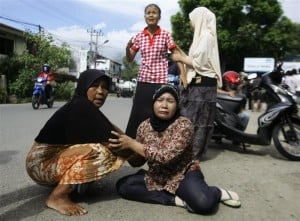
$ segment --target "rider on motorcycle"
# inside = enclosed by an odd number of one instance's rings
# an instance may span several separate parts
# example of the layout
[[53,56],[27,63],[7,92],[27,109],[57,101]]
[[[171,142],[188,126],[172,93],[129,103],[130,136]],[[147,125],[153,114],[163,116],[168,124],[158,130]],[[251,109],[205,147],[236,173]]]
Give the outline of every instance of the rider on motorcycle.
[[46,100],[50,99],[52,95],[53,91],[54,78],[53,73],[51,71],[51,67],[47,64],[43,64],[42,67],[42,71],[39,75],[38,77],[42,78],[47,79],[44,84],[45,88],[45,92]]
[[241,80],[240,76],[237,72],[233,71],[228,71],[224,73],[222,77],[223,85],[222,89],[218,89],[217,92],[222,94],[226,94],[233,97],[237,96],[241,97],[245,97],[246,98],[242,100],[245,101],[241,106],[241,108],[239,111],[238,116],[240,120],[241,125],[242,125],[244,130],[245,130],[248,124],[249,120],[249,114],[245,111],[246,101],[247,101],[246,96],[239,91],[239,87],[241,84]]

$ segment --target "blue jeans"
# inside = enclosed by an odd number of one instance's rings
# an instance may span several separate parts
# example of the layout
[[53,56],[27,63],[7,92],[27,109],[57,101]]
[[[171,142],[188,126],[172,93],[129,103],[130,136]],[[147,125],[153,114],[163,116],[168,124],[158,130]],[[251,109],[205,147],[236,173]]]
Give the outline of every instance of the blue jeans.
[[242,127],[243,125],[243,129],[244,131],[247,127],[249,120],[250,116],[249,115],[246,111],[243,111],[239,113],[238,116],[240,120]]

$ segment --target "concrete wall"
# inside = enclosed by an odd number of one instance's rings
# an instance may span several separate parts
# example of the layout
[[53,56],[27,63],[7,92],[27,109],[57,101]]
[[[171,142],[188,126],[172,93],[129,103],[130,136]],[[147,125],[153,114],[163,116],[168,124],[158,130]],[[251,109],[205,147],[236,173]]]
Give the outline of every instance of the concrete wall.
[[[14,28],[0,23],[0,37],[4,39],[7,39],[13,41],[13,52],[18,54],[22,54],[27,47],[26,42],[26,40],[24,36],[24,32],[20,30]],[[1,55],[3,55],[4,54],[0,54]],[[6,54],[4,55],[5,57],[6,55]],[[0,43],[1,45],[1,41]]]

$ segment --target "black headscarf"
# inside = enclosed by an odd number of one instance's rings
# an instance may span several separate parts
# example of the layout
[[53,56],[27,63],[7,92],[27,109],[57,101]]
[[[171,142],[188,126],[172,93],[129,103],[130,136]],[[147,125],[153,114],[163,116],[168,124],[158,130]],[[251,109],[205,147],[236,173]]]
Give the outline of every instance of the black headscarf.
[[100,78],[105,78],[109,82],[110,78],[103,71],[90,69],[81,73],[74,96],[71,101],[67,103],[58,110],[54,114],[47,122],[38,135],[35,140],[40,143],[57,144],[74,144],[91,143],[108,142],[108,138],[112,137],[111,131],[115,129],[112,124],[100,110],[92,102],[87,99],[87,90],[94,82]]
[[153,111],[152,114],[150,118],[150,123],[153,129],[158,132],[161,132],[168,128],[180,115],[179,104],[179,96],[177,91],[176,88],[171,85],[167,84],[165,84],[156,90],[153,96],[153,105],[154,107],[154,102],[163,94],[167,92],[171,94],[175,99],[177,104],[177,109],[173,117],[167,120],[164,120],[156,116],[153,109]]
[[87,97],[87,91],[88,89],[92,84],[94,82],[100,78],[102,78],[106,80],[109,87],[110,83],[110,77],[105,74],[105,71],[102,70],[90,69],[81,73],[77,82],[78,82],[77,86],[75,90],[75,96],[80,96]]

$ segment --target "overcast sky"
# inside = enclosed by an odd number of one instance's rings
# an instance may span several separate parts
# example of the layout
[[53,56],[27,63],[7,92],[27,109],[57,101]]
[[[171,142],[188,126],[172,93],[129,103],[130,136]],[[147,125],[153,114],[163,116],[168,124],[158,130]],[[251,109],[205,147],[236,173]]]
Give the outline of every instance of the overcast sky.
[[[65,41],[73,48],[80,48],[89,49],[89,43],[91,38],[90,31],[94,30],[101,33],[98,39],[99,50],[101,54],[116,61],[120,62],[125,53],[125,46],[129,38],[137,32],[144,28],[145,24],[143,16],[145,6],[150,3],[156,3],[161,7],[162,13],[162,17],[160,23],[161,27],[170,31],[171,30],[170,17],[180,10],[176,0],[94,0],[0,0],[0,16],[14,20],[11,21],[0,17],[0,22],[5,24],[23,30],[28,29],[37,33],[39,24],[45,31],[50,33],[59,41]],[[283,9],[286,16],[294,22],[300,23],[300,0],[281,0]],[[110,40],[107,43],[103,44],[106,40]],[[92,41],[96,41],[95,36]]]

